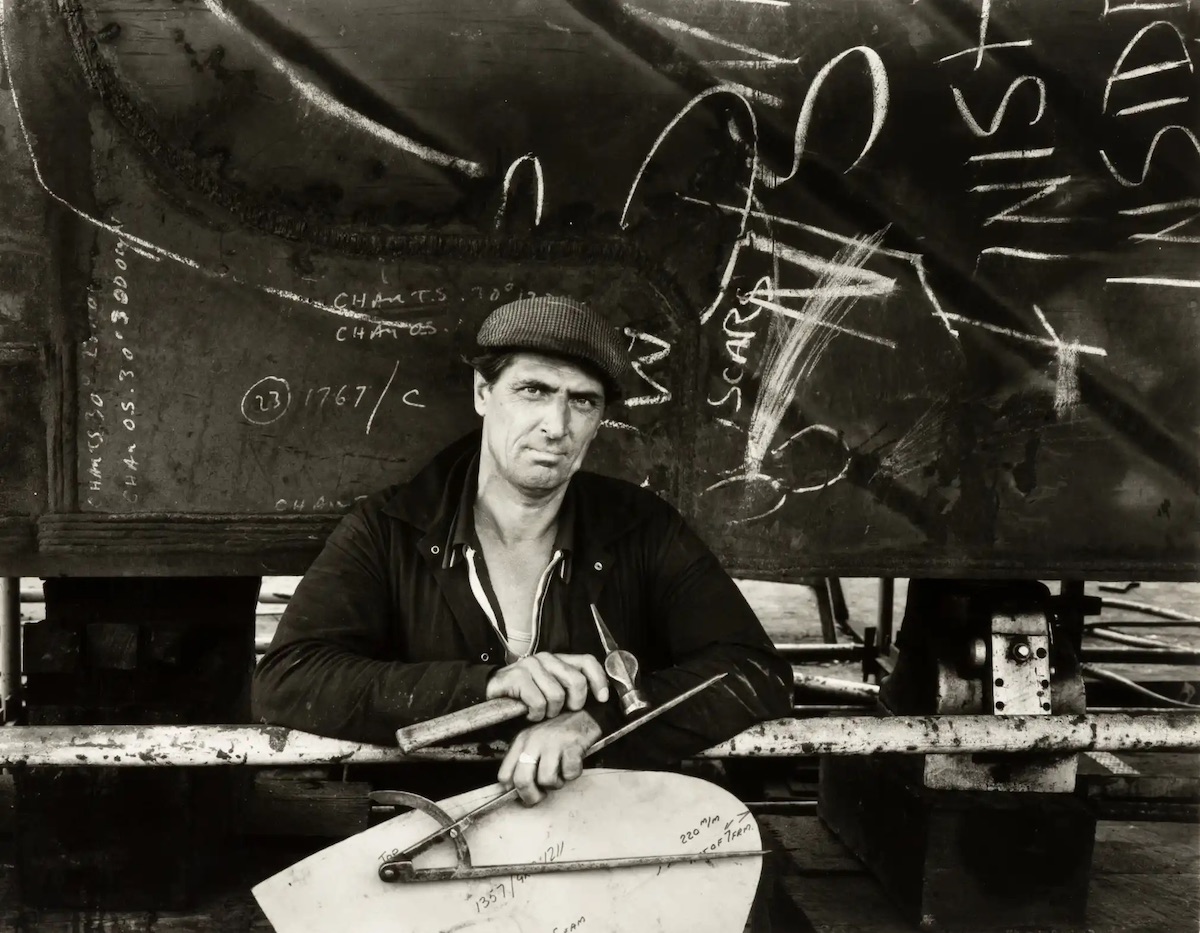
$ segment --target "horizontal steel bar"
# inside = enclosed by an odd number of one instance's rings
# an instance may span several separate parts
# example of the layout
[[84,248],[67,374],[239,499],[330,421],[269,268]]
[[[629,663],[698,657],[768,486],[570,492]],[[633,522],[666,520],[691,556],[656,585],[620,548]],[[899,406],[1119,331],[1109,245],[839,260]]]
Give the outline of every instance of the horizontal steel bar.
[[1086,663],[1155,664],[1200,664],[1200,650],[1178,647],[1166,647],[1159,649],[1140,647],[1129,648],[1100,646],[1084,646],[1081,659]]
[[[697,757],[784,757],[822,754],[1054,752],[1140,750],[1200,750],[1200,712],[1165,712],[1138,714],[1011,716],[852,716],[778,720],[760,724],[702,753]],[[434,761],[478,761],[498,758],[506,751],[503,742],[427,748],[405,755],[399,749],[320,737],[280,727],[243,725],[163,726],[11,726],[0,729],[0,766],[207,766],[238,765],[267,766]]]
[[863,659],[865,652],[864,646],[853,644],[831,644],[815,643],[811,644],[783,643],[775,646],[781,656],[790,661],[857,661]]
[[852,698],[867,702],[876,698],[879,693],[878,685],[806,673],[802,670],[793,668],[794,686],[843,698]]

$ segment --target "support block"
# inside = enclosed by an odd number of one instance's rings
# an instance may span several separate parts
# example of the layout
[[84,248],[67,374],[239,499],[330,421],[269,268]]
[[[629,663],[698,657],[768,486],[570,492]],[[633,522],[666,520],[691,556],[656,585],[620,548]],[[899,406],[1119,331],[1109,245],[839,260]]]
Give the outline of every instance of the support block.
[[[32,724],[202,724],[247,721],[258,578],[62,578],[46,580],[46,620],[26,628],[26,721]],[[50,909],[123,910],[178,910],[191,908],[201,898],[240,811],[248,776],[231,770],[196,768],[114,769],[96,768],[29,768],[15,773],[16,809],[15,856],[22,905]]]
[[1095,816],[1082,800],[1074,795],[1020,792],[933,790],[922,786],[920,763],[895,754],[867,758],[826,756],[821,760],[819,816],[875,875],[906,917],[926,931],[1001,930],[1026,927],[1049,929],[1084,922],[1096,824]]

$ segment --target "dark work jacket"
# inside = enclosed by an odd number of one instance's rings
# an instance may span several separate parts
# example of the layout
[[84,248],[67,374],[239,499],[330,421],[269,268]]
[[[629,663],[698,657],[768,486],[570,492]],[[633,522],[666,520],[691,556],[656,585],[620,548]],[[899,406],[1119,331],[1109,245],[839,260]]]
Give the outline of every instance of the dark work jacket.
[[[358,502],[339,524],[295,591],[269,649],[253,675],[253,718],[333,737],[395,745],[395,729],[486,700],[487,679],[504,661],[504,647],[472,593],[464,566],[445,567],[442,554],[480,437],[478,431],[443,451],[409,483],[393,486]],[[639,659],[644,690],[655,705],[719,672],[725,679],[618,742],[621,753],[603,760],[647,764],[672,762],[732,736],[758,721],[791,715],[792,676],[789,664],[779,657],[743,596],[712,554],[671,506],[649,491],[615,479],[579,471],[571,480],[576,504],[574,548],[571,557],[565,618],[540,634],[539,651],[604,654],[588,604],[595,603],[617,642]],[[606,704],[592,699],[587,708],[607,734],[623,722],[614,690]]]

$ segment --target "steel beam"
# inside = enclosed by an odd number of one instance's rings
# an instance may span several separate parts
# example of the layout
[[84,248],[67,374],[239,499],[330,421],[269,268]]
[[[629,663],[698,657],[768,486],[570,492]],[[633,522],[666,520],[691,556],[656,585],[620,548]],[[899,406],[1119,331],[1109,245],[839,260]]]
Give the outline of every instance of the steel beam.
[[[788,757],[817,755],[866,756],[884,753],[1063,753],[1081,751],[1157,750],[1200,751],[1200,713],[1169,712],[1133,715],[935,716],[856,716],[777,720],[760,724],[702,753],[697,757],[724,758]],[[18,726],[0,730],[0,766],[97,766],[140,767],[250,765],[265,766],[433,761],[474,761],[498,758],[506,749],[502,742],[429,748],[405,755],[400,749],[324,738],[280,727],[262,726],[209,725],[197,726]]]

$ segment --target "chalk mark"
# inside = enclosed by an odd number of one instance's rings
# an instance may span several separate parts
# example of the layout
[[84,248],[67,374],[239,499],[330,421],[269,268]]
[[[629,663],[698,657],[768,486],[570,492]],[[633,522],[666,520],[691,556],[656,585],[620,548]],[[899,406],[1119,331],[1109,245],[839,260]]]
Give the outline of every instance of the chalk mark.
[[[1183,34],[1175,25],[1166,20],[1156,20],[1143,27],[1130,39],[1118,57],[1106,82],[1102,100],[1101,113],[1107,112],[1111,92],[1116,82],[1136,79],[1186,66],[1190,72],[1194,70]],[[1184,57],[1182,59],[1156,63],[1132,69],[1126,72],[1120,71],[1125,60],[1146,34],[1157,26],[1164,26],[1170,29],[1177,38]]]
[[[745,474],[759,474],[766,454],[801,381],[809,377],[836,332],[818,326],[817,320],[838,324],[858,300],[850,296],[831,294],[815,294],[807,299],[802,306],[803,317],[797,321],[780,315],[772,316],[767,345],[762,364],[763,374],[748,428],[745,458]],[[871,258],[883,235],[883,231],[856,240],[839,251],[830,267],[822,271],[818,279],[818,286],[841,286],[853,281],[853,273]]]
[[1200,280],[1163,277],[1135,276],[1133,277],[1111,277],[1106,279],[1106,283],[1121,284],[1154,285],[1168,287],[1193,288],[1200,288]]
[[190,269],[210,279],[249,288],[350,320],[378,325],[394,326],[394,321],[336,307],[291,291],[248,281],[236,275],[214,271],[203,266],[196,260],[179,254],[129,232],[119,223],[108,223],[78,207],[50,188],[43,175],[30,132],[24,118],[24,114],[17,88],[8,41],[8,0],[0,0],[0,64],[8,78],[9,90],[22,139],[37,183],[47,196],[86,223],[126,241],[137,255],[156,262],[166,259]]
[[628,12],[661,27],[680,32],[739,51],[757,58],[784,64],[787,60],[775,55],[726,38],[679,20],[657,14],[639,7],[626,5],[624,9]]
[[655,390],[656,394],[633,397],[625,400],[626,407],[636,407],[655,404],[665,404],[671,400],[673,393],[646,373],[645,367],[656,364],[666,358],[671,353],[671,345],[665,340],[654,335],[625,326],[624,334],[631,339],[627,350],[632,355],[633,348],[639,339],[647,341],[658,348],[631,361],[631,367],[639,377]]
[[202,0],[209,12],[251,44],[288,82],[305,101],[328,114],[344,121],[394,148],[434,165],[458,171],[472,178],[482,178],[486,173],[484,166],[480,163],[445,153],[420,143],[381,124],[344,104],[297,73],[291,65],[277,54],[234,16],[217,0]]
[[517,169],[523,164],[529,161],[532,165],[536,184],[535,195],[535,211],[534,226],[540,225],[543,212],[545,193],[543,170],[540,160],[532,153],[527,153],[513,161],[506,172],[502,187],[502,198],[495,221],[495,226],[499,230],[506,212],[511,186]]
[[398,358],[395,362],[393,369],[381,393],[374,406],[368,420],[365,433],[369,435],[372,428],[373,422],[383,400],[391,386],[399,367],[399,362]]

